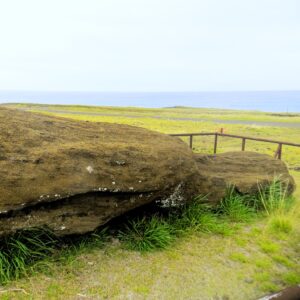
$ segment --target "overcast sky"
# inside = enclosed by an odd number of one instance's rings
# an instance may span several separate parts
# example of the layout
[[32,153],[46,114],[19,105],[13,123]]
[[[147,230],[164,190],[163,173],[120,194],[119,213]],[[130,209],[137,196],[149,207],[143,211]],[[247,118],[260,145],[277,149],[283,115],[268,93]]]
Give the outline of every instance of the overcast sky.
[[236,90],[300,90],[300,0],[128,0],[25,0],[0,0],[0,90],[35,90],[128,91],[213,91]]

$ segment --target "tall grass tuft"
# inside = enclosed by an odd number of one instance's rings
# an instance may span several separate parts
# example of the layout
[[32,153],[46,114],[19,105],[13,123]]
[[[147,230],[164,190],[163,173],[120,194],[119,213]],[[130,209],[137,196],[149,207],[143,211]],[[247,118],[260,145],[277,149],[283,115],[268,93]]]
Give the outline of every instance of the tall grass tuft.
[[159,216],[155,215],[148,218],[144,217],[129,221],[125,226],[124,230],[120,230],[118,235],[121,241],[123,241],[128,248],[133,250],[142,251],[140,252],[152,251],[156,249],[163,249],[170,245],[173,241],[174,237],[172,234],[172,230],[169,223],[168,223]]
[[251,197],[247,195],[242,195],[237,192],[233,187],[228,188],[225,198],[221,201],[221,202],[219,206],[219,211],[224,215],[231,221],[236,222],[247,222],[253,219],[255,212],[255,210],[253,206],[251,206],[251,203],[253,203],[252,197]]
[[231,233],[230,226],[223,220],[218,212],[214,210],[214,208],[204,203],[205,201],[205,197],[198,197],[193,201],[182,206],[178,211],[170,215],[170,222],[176,233],[178,235],[189,232],[193,232],[214,233],[227,235]]
[[6,237],[1,241],[0,250],[0,283],[3,284],[13,279],[19,278],[25,275],[33,264],[37,261],[47,257],[53,253],[58,241],[48,229],[38,229],[34,228],[26,231],[18,232],[11,236]]
[[271,183],[271,184],[266,187],[259,187],[259,194],[257,198],[258,206],[260,206],[266,211],[267,215],[271,215],[272,213],[276,213],[280,212],[284,214],[291,208],[294,202],[294,198],[288,194],[288,182],[282,182],[279,178],[275,178]]
[[272,231],[279,233],[283,233],[287,234],[291,232],[293,229],[293,216],[289,215],[277,214],[278,215],[273,215],[271,216],[269,221],[269,225]]
[[269,218],[269,227],[274,233],[281,234],[283,233],[286,234],[290,233],[293,229],[295,215],[295,211],[291,209],[296,200],[288,193],[288,182],[284,182],[280,181],[280,178],[275,178],[270,185],[264,188],[260,187],[259,192],[257,199],[265,212]]

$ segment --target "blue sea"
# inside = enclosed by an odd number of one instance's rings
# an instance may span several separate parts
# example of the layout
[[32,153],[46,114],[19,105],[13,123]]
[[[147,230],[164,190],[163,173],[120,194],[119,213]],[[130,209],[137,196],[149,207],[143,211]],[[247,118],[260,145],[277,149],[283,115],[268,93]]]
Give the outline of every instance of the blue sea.
[[154,108],[180,106],[232,109],[251,110],[256,110],[270,112],[300,112],[300,91],[247,91],[217,92],[52,92],[30,91],[0,91],[0,103],[19,102],[49,104],[62,104],[85,105],[108,106],[130,106]]

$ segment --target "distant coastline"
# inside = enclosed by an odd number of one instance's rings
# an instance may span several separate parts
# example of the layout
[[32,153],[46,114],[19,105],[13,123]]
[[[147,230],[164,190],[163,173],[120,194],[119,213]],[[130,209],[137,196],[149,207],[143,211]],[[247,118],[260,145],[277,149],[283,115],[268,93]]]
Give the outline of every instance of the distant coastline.
[[28,103],[78,105],[115,106],[130,106],[154,108],[184,106],[195,107],[229,109],[248,110],[253,110],[269,112],[294,113],[300,112],[300,91],[239,91],[217,92],[54,92],[32,91],[0,91],[0,103]]

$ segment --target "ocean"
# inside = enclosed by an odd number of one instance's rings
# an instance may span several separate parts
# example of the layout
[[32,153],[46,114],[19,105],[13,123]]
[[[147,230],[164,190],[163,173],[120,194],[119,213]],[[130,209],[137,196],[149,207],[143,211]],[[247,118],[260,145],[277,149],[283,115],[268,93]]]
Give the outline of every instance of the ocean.
[[0,103],[16,102],[23,103],[60,104],[108,106],[130,106],[154,108],[180,106],[211,108],[233,109],[246,110],[254,110],[270,112],[282,112],[287,113],[300,112],[300,91],[243,91],[221,92],[53,92],[31,91],[0,91]]

